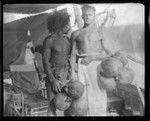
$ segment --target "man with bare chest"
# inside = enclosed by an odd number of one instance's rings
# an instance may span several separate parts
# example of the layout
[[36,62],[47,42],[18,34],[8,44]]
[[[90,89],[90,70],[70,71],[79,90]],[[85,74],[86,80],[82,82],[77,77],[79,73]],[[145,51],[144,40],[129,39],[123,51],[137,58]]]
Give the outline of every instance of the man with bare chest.
[[[78,78],[80,82],[81,82],[86,85],[86,90],[84,94],[81,98],[86,99],[88,104],[88,112],[84,115],[93,116],[106,116],[106,108],[107,104],[106,90],[101,89],[100,87],[101,87],[98,81],[97,80],[97,67],[100,63],[101,62],[100,60],[111,55],[111,52],[106,43],[102,38],[102,31],[101,31],[104,24],[106,23],[108,16],[106,18],[104,22],[99,28],[95,21],[95,8],[91,6],[85,5],[82,8],[82,16],[84,23],[84,27],[72,33],[71,39],[73,44],[71,61],[72,59],[72,75],[74,79]],[[78,68],[77,75],[75,72],[75,64],[77,62]]]
[[49,16],[48,21],[48,29],[51,34],[51,35],[46,38],[45,39],[43,43],[44,50],[43,57],[43,62],[44,70],[47,75],[46,80],[46,85],[49,103],[49,111],[48,111],[50,116],[56,116],[56,108],[55,108],[53,100],[55,96],[61,89],[63,84],[65,84],[68,79],[69,81],[69,67],[70,69],[69,60],[71,52],[71,42],[70,44],[68,37],[65,35],[69,32],[70,28],[69,19],[70,21],[69,16],[67,13],[56,12],[52,14],[54,15]]

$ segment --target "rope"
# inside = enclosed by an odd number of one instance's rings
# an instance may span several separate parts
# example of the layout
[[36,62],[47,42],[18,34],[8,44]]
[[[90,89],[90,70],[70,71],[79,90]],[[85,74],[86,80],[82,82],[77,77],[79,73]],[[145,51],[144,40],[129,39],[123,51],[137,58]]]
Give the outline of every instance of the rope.
[[104,11],[108,9],[112,4],[111,4],[107,6],[104,10]]
[[[126,57],[127,58],[134,62],[144,65],[144,62],[140,60],[136,59],[133,57],[127,54]],[[130,50],[134,48],[129,48],[127,49],[120,49],[116,51]],[[136,49],[138,49],[137,47]]]
[[140,60],[134,58],[129,55],[126,56],[126,57],[131,60],[142,65],[144,65],[144,62]]
[[102,12],[101,12],[97,14],[97,16],[102,14],[106,13],[106,10],[113,4],[108,5]]
[[[144,62],[140,60],[136,59],[133,57],[127,54],[126,57],[126,58],[130,59],[130,60],[140,64],[144,65]],[[119,51],[128,50],[135,49],[133,48],[129,48],[127,49],[120,49],[116,51]],[[138,49],[137,47],[136,49]]]

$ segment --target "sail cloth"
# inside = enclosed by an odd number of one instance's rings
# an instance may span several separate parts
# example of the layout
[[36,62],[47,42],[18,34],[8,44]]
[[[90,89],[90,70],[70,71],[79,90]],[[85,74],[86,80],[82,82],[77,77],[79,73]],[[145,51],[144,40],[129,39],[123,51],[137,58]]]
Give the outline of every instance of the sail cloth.
[[[36,43],[35,40],[36,42],[39,38],[42,39],[46,37],[47,35],[47,32],[43,31],[44,32],[38,31],[36,32],[33,30],[32,29],[43,30],[47,30],[44,26],[44,29],[38,28],[44,23],[46,23],[47,15],[48,15],[47,13],[41,14],[38,13],[55,8],[63,4],[5,4],[3,7],[4,14],[5,12],[12,13],[31,14],[33,15],[17,20],[4,24],[3,25],[3,50],[4,48],[3,55],[3,67],[4,71],[5,71],[9,70],[9,66],[13,64],[23,64],[25,63],[24,60],[26,44],[29,38],[27,36],[27,33],[28,29],[31,29],[31,33],[37,33],[31,37],[30,38],[32,40]],[[41,36],[43,37],[42,38],[39,37]],[[43,34],[46,33],[46,35]],[[44,35],[44,36],[42,36],[42,34]],[[38,34],[39,36],[37,36]],[[35,36],[36,35],[36,38]]]
[[[3,59],[4,65],[3,63],[4,70],[8,70],[10,65],[15,64],[25,64],[24,60],[25,54],[26,45],[29,39],[29,36],[28,38],[27,33],[28,29],[34,29],[44,23],[45,23],[47,15],[48,14],[42,14],[40,15],[34,16],[26,18],[21,19],[16,21],[11,22],[3,25],[3,51]],[[31,35],[30,39],[34,41],[34,44],[37,39],[37,38],[34,38],[34,33],[32,36],[33,31],[31,31]],[[39,20],[40,21],[35,21],[33,25],[32,21],[35,19]],[[36,33],[36,35],[39,35],[38,37],[42,34],[39,33],[39,34]],[[40,18],[43,18],[41,22]],[[40,28],[37,28],[37,32],[39,29]],[[43,38],[47,35],[41,37],[43,37]],[[31,25],[32,22],[32,27]],[[45,29],[46,31],[46,28]]]
[[8,71],[9,70],[9,66],[12,64],[24,64],[24,60],[26,45],[27,37],[25,31],[20,31],[22,32],[16,31],[4,31],[3,34],[3,40],[4,38],[3,43],[3,67],[4,71]]
[[3,6],[3,10],[4,12],[15,13],[20,13],[29,14],[38,13],[51,9],[55,8],[61,5],[62,4],[7,4]]
[[35,66],[33,64],[30,64],[26,65],[14,65],[10,66],[11,72],[11,77],[13,85],[19,89],[26,94],[34,94],[38,92],[40,90],[41,90],[40,82],[39,79],[38,74],[35,69]]
[[[3,43],[4,53],[4,57],[3,61],[5,62],[3,68],[4,66],[5,70],[8,70],[10,65],[14,63],[16,64],[18,64],[18,63],[15,63],[16,59],[20,57],[22,50],[24,53],[26,45],[26,44],[29,39],[33,41],[33,46],[35,47],[39,45],[42,45],[43,41],[49,34],[48,30],[47,29],[47,18],[49,14],[51,14],[52,13],[48,13],[44,12],[46,13],[42,13],[34,15],[24,18],[4,24],[3,27],[4,32],[3,33],[3,39],[4,45]],[[27,33],[29,29],[31,34],[30,36],[27,36]],[[20,64],[24,64],[23,59],[20,60],[19,64]]]

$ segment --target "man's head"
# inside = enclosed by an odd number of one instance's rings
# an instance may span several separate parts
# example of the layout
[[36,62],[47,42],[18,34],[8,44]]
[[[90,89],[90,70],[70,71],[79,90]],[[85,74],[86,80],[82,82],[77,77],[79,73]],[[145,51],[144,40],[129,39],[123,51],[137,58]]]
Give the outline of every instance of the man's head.
[[83,5],[82,8],[82,17],[84,21],[84,23],[88,25],[92,23],[93,23],[93,22],[95,19],[95,11],[96,11],[94,7],[87,5]]
[[68,32],[70,29],[70,18],[68,17],[70,17],[68,13],[66,12],[59,12],[57,11],[55,12],[51,15],[48,17],[47,21],[48,29],[50,33],[55,33],[57,31],[62,31],[64,33],[68,33]]

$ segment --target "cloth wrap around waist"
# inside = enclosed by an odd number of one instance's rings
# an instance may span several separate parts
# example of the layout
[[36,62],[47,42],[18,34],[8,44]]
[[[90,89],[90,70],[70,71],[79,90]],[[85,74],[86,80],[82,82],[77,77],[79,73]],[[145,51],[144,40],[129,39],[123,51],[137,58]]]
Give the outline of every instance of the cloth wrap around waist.
[[71,74],[70,69],[70,67],[69,58],[67,62],[65,65],[61,66],[58,65],[54,63],[51,64],[51,70],[54,77],[60,81],[65,83],[67,80],[70,80],[70,74],[71,76],[70,72]]
[[94,56],[105,55],[105,54],[104,50],[102,50],[98,53],[88,53],[80,54],[76,54],[76,63],[78,63],[78,60],[86,57]]
[[97,74],[97,67],[100,65],[101,61],[93,61],[87,65],[83,65],[81,62],[84,57],[96,55],[96,56],[102,54],[100,53],[88,53],[86,54],[78,55],[78,77],[80,82],[81,82],[85,85],[87,85],[84,92],[83,96],[80,98],[86,99],[87,101],[88,107],[88,111],[87,116],[106,116],[107,97],[106,92],[105,90],[101,90],[100,88],[98,79]]

